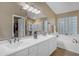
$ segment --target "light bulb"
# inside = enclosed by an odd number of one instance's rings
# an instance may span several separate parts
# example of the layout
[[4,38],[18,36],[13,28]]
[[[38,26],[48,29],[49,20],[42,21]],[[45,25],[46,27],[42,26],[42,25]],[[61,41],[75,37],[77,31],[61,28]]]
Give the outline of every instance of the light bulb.
[[31,11],[35,8],[31,7],[27,9],[29,10],[27,11]]
[[22,9],[26,10],[31,7],[27,4],[25,4],[25,7],[24,5]]
[[36,9],[32,10],[32,13],[34,13],[38,11],[39,10]]
[[36,14],[40,14],[40,10],[39,9],[36,13],[35,11]]

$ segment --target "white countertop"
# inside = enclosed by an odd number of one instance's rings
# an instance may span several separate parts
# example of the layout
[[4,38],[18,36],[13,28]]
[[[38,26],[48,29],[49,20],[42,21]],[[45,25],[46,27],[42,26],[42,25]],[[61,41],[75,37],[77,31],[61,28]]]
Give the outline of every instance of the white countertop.
[[19,43],[17,41],[15,44],[11,44],[7,41],[1,41],[0,48],[0,56],[4,56],[9,55],[16,52],[21,50],[25,48],[31,47],[31,46],[39,43],[54,37],[57,37],[54,35],[50,35],[42,36],[44,35],[40,35],[39,34],[38,39],[34,39],[33,37],[25,37],[20,40]]

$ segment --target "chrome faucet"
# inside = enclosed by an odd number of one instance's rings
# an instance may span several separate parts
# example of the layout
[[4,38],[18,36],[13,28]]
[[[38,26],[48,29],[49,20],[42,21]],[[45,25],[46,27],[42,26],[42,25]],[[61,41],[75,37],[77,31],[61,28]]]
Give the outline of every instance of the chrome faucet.
[[11,37],[13,38],[7,41],[11,44],[13,43],[11,42],[16,43],[17,40],[19,43],[19,38],[17,37]]
[[16,36],[14,39],[14,43],[15,43],[17,39],[16,40]]
[[14,44],[17,40],[19,43],[19,38],[18,37],[14,37]]
[[[76,41],[77,44],[77,40],[76,39],[72,39],[74,40],[73,43],[75,43]],[[75,42],[74,42],[74,41],[75,41]]]

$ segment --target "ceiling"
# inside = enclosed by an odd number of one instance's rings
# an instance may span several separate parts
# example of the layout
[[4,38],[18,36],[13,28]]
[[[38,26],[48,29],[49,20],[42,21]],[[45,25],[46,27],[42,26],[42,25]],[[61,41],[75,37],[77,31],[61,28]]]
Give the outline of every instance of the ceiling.
[[[27,16],[32,19],[43,18],[41,17],[46,17],[46,15],[42,13],[41,9],[40,8],[40,6],[39,8],[36,2],[19,2],[17,3],[20,7],[21,5],[21,8],[27,12]],[[40,10],[40,13],[38,14],[31,12],[35,9],[36,9]],[[32,7],[34,8],[30,11],[28,11],[29,8],[28,6]],[[23,8],[25,5],[29,5],[27,6],[25,7],[28,7],[28,8],[23,9]],[[36,10],[35,12],[37,12]]]
[[73,11],[79,10],[79,2],[46,2],[49,7],[57,14],[60,14]]

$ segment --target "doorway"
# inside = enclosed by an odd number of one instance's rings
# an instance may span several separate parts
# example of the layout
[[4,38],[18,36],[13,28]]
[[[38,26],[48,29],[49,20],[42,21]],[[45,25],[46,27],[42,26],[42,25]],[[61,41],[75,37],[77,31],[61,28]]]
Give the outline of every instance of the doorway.
[[18,17],[14,17],[14,37],[18,37],[18,33],[19,35],[18,30],[18,20],[19,18]]
[[13,15],[12,20],[12,37],[16,37],[21,38],[25,36],[25,18],[21,16]]

